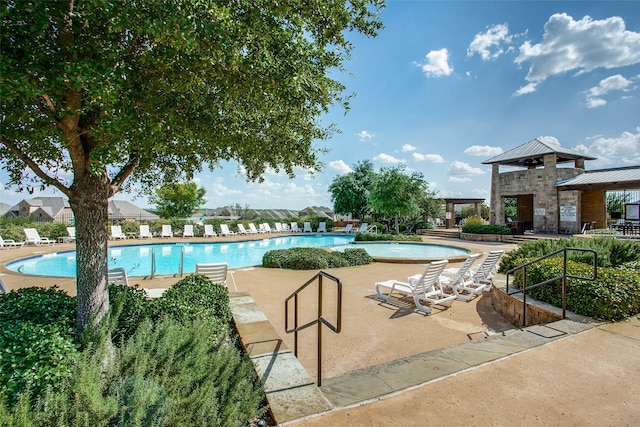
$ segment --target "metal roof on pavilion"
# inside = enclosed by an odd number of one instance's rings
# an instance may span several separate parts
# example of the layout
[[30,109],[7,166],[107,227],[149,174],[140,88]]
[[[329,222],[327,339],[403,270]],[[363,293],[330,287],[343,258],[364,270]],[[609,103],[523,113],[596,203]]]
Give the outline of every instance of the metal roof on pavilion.
[[586,171],[582,174],[570,179],[556,183],[556,186],[561,190],[611,190],[640,189],[640,165],[636,166]]
[[524,167],[535,166],[540,166],[544,164],[544,156],[547,154],[556,154],[558,163],[572,162],[578,159],[591,160],[596,160],[596,158],[588,156],[571,149],[547,142],[541,140],[537,138],[528,142],[487,160],[481,164],[493,164],[497,163],[501,165]]

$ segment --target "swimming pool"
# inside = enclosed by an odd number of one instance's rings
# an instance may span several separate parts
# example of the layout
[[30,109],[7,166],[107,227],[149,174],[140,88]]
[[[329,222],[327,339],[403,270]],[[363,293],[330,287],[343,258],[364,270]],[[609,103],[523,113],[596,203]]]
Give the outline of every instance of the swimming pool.
[[[183,259],[183,273],[191,273],[195,271],[195,264],[202,263],[227,262],[230,268],[237,268],[260,265],[264,254],[270,250],[297,247],[322,247],[327,248],[339,245],[348,245],[355,237],[346,235],[296,235],[292,236],[281,236],[259,240],[206,243],[175,243],[113,246],[108,249],[108,268],[124,267],[128,276],[151,276],[152,257],[155,261],[155,275],[175,274],[180,272],[180,263]],[[67,251],[38,256],[15,261],[6,265],[7,269],[25,274],[62,277],[76,277],[76,251]]]
[[359,242],[356,244],[344,244],[332,247],[331,249],[337,251],[343,251],[349,248],[360,248],[365,249],[367,253],[377,260],[385,260],[396,259],[405,262],[423,262],[438,259],[449,259],[459,257],[465,257],[469,254],[469,250],[452,246],[429,244],[389,242]]

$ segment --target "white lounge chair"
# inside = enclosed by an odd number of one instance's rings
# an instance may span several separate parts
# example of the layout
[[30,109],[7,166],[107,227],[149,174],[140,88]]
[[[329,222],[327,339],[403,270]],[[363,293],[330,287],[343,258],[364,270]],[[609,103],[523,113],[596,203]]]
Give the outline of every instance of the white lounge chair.
[[9,239],[3,240],[3,239],[0,235],[0,249],[7,249],[13,247],[21,247],[25,246],[26,242],[24,241],[17,242],[13,239]]
[[33,228],[24,228],[23,230],[25,234],[25,240],[26,244],[33,244],[38,247],[40,244],[55,244],[55,241],[50,239],[47,237],[40,237],[37,229]]
[[489,285],[484,289],[488,291],[493,283],[492,280],[495,272],[497,272],[498,264],[499,261],[504,252],[503,250],[498,250],[494,251],[490,251],[483,260],[481,264],[475,269],[472,269],[471,272],[473,278],[476,283],[485,283]]
[[249,233],[252,234],[257,234],[259,233],[254,223],[249,223]]
[[457,299],[466,301],[470,301],[474,296],[480,294],[487,285],[483,284],[476,286],[474,279],[470,273],[470,269],[473,264],[480,256],[480,254],[476,253],[468,256],[460,268],[445,269],[440,279],[441,284],[450,288]]
[[0,278],[0,294],[4,294],[8,293],[8,290]]
[[344,229],[341,230],[341,234],[342,233],[350,234],[353,233],[353,224],[350,223],[346,225]]
[[303,227],[303,233],[309,232],[309,233],[313,232],[312,228],[311,227],[310,222],[304,222]]
[[232,236],[236,234],[235,232],[230,231],[227,224],[220,224],[221,233],[219,233],[223,236]]
[[295,233],[301,232],[301,231],[297,223],[298,222],[291,222],[291,231]]
[[121,226],[117,225],[112,225],[111,228],[111,236],[112,240],[123,239],[127,239],[127,237],[122,231]]
[[327,232],[326,226],[326,222],[319,222],[318,228],[317,231],[318,233],[323,232]]
[[161,233],[161,237],[164,238],[166,237],[169,238],[173,237],[172,226],[169,224],[164,224],[166,225],[162,225]]
[[273,231],[268,223],[263,223],[262,225],[266,233],[272,233]]
[[367,233],[368,231],[368,223],[362,223],[359,228],[358,231],[358,232],[363,233]]
[[237,224],[238,232],[237,234],[246,235],[250,234],[249,233],[246,229],[243,224],[239,223]]
[[[450,306],[452,301],[456,298],[455,295],[446,294],[441,287],[439,279],[442,272],[448,263],[448,259],[429,263],[423,273],[416,278],[410,278],[409,282],[404,282],[396,280],[389,280],[375,283],[375,288],[378,295],[383,301],[387,301],[394,291],[407,296],[412,296],[417,309],[422,312],[429,314],[432,308],[422,305],[421,300],[431,304],[436,304],[446,306]],[[382,289],[389,289],[388,295],[382,293]]]
[[128,286],[128,279],[124,268],[114,268],[108,270],[108,274],[107,283],[109,285],[113,284],[122,285]]
[[281,233],[284,231],[280,222],[275,222],[274,224],[276,232]]
[[212,224],[204,224],[204,232],[203,237],[216,237],[217,235],[218,234],[214,231],[213,226]]
[[153,236],[150,231],[149,225],[140,225],[139,230],[139,235],[138,237],[142,239],[145,238],[152,238]]
[[190,237],[194,237],[194,233],[193,226],[192,224],[185,224],[183,231],[182,237],[185,238]]
[[76,228],[74,227],[68,227],[66,228],[68,235],[67,237],[63,238],[63,242],[66,243],[70,243],[75,241],[76,239]]
[[211,263],[209,264],[196,264],[195,274],[204,275],[214,283],[220,284],[224,286],[227,286],[226,280],[228,267],[228,263]]

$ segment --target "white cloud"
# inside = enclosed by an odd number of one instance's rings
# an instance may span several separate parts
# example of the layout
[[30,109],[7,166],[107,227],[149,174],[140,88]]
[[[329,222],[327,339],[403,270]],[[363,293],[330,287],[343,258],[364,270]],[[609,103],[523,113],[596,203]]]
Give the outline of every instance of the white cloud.
[[636,128],[636,133],[630,132],[623,132],[619,137],[607,138],[600,136],[594,138],[590,145],[580,144],[574,148],[577,151],[599,159],[593,162],[600,166],[627,166],[640,164],[640,126]]
[[417,150],[415,149],[417,148],[409,144],[404,144],[402,147],[402,152],[409,152]]
[[512,37],[509,33],[508,24],[499,24],[489,27],[485,33],[480,33],[476,34],[467,51],[467,57],[471,57],[476,53],[480,55],[483,60],[494,59],[496,58],[505,52],[503,45],[511,43]]
[[356,135],[359,139],[362,142],[366,142],[374,138],[374,134],[370,133],[365,130],[364,130],[356,134]]
[[486,173],[485,171],[479,168],[472,167],[472,166],[465,162],[457,161],[453,161],[450,165],[447,171],[448,175],[461,177],[466,176],[475,176],[482,175]]
[[427,154],[413,153],[413,159],[419,161],[426,161],[424,160],[434,163],[443,163],[444,159],[440,155],[436,154]]
[[437,51],[430,51],[426,56],[426,63],[419,63],[417,62],[414,64],[420,67],[427,77],[439,77],[452,74],[453,68],[448,64],[449,54],[447,49],[444,48]]
[[477,145],[473,145],[464,150],[464,154],[472,156],[480,156],[489,157],[498,155],[502,153],[503,151],[501,147],[483,146]]
[[472,178],[468,177],[464,177],[452,176],[449,179],[449,181],[453,182],[462,183],[472,181]]
[[383,163],[404,163],[404,160],[398,159],[390,155],[383,153],[379,154],[372,159]]
[[337,161],[333,161],[329,162],[329,168],[339,173],[340,174],[345,174],[349,173],[353,171],[343,160],[335,160]]
[[217,197],[226,197],[232,195],[239,195],[243,193],[239,190],[227,187],[224,183],[224,178],[217,177],[210,186],[210,189],[213,195]]
[[554,145],[558,146],[562,146],[561,145],[559,141],[556,137],[550,136],[540,136],[536,138],[545,143]]
[[517,91],[516,96],[535,91],[537,84],[552,76],[568,72],[575,71],[577,75],[591,71],[598,68],[610,69],[640,63],[640,33],[626,30],[624,19],[615,16],[601,20],[593,20],[589,15],[577,21],[565,13],[552,15],[544,27],[545,32],[541,43],[536,44],[526,41],[519,47],[519,54],[515,60],[515,64],[522,64],[526,62],[530,64],[526,79],[530,83]]
[[627,79],[621,75],[617,74],[606,78],[600,81],[598,85],[589,89],[587,92],[586,101],[588,108],[594,108],[606,105],[607,101],[601,97],[612,91],[626,90],[632,83],[632,81]]
[[537,83],[530,83],[520,88],[514,92],[514,95],[517,96],[534,92],[537,90]]

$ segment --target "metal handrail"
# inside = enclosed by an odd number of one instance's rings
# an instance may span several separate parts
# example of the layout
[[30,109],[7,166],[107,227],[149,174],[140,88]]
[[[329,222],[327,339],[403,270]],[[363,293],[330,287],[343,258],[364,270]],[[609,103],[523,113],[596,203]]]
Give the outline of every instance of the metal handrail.
[[[341,280],[327,273],[320,271],[285,299],[285,333],[294,333],[294,354],[297,358],[298,352],[298,332],[316,324],[318,325],[317,354],[317,385],[321,387],[322,357],[322,326],[323,324],[336,333],[340,333],[341,329],[342,307],[342,285]],[[318,280],[318,301],[317,318],[303,325],[298,325],[298,295],[312,283]],[[323,315],[323,277],[332,280],[337,286],[336,325],[331,324]],[[294,302],[294,311],[293,328],[289,328],[289,301],[293,298]]]
[[[506,290],[507,295],[513,295],[522,292],[523,296],[523,326],[526,326],[526,299],[527,291],[562,279],[562,319],[566,319],[566,278],[573,278],[594,281],[597,275],[597,255],[596,251],[591,249],[575,248],[566,247],[555,251],[519,266],[512,268],[506,272]],[[558,254],[563,253],[563,270],[562,275],[528,286],[527,281],[526,268],[531,265]],[[593,272],[592,277],[584,277],[567,274],[567,251],[591,252],[593,255]],[[519,270],[524,270],[522,288],[518,288],[510,293],[509,288],[509,276]]]

